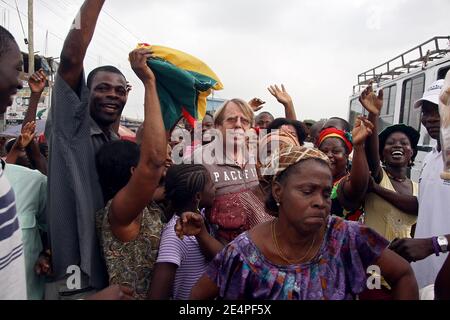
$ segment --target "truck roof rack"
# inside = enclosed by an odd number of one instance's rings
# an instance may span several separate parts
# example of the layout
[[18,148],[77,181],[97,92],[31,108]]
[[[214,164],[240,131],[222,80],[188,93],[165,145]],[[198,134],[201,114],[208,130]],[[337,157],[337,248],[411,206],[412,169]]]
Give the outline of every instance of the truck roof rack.
[[371,82],[378,84],[378,86],[385,81],[392,80],[404,74],[406,74],[418,68],[424,69],[428,63],[442,58],[450,52],[450,36],[435,36],[429,40],[407,51],[380,65],[358,75],[358,83],[353,86],[353,93],[356,94],[356,89],[360,90]]

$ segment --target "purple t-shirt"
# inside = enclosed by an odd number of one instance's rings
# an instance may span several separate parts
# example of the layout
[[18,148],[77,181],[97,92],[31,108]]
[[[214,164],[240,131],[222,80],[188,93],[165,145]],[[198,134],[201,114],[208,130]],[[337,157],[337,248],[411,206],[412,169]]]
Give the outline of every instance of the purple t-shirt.
[[179,217],[175,214],[170,221],[165,226],[162,232],[160,246],[158,256],[156,263],[172,263],[178,266],[176,273],[173,290],[173,299],[178,300],[185,300],[189,299],[190,293],[192,288],[200,277],[204,272],[207,266],[207,262],[201,251],[195,236],[184,236],[182,240],[177,237],[175,233],[174,227]]
[[267,260],[249,236],[248,232],[243,233],[223,249],[208,266],[206,274],[219,287],[219,296],[224,299],[309,300],[315,300],[326,299],[335,300],[354,299],[356,295],[366,289],[367,273],[367,268],[374,263],[388,245],[388,241],[374,231],[363,225],[356,222],[346,221],[338,217],[330,216],[328,220],[327,230],[322,244],[316,257],[307,263],[283,266],[276,265]]

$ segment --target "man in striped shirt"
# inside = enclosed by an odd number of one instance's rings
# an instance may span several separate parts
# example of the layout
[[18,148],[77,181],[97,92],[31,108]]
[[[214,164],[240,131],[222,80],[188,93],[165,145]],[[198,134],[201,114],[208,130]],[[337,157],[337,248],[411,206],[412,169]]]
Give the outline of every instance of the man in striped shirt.
[[[16,212],[15,199],[14,193],[3,171],[5,164],[1,159],[0,176],[0,300],[26,299],[26,289],[25,266],[23,252],[22,235]],[[22,86],[19,76],[20,71],[22,71],[23,62],[20,50],[14,38],[7,30],[0,26],[0,114],[4,114],[8,106],[12,105],[12,98]]]

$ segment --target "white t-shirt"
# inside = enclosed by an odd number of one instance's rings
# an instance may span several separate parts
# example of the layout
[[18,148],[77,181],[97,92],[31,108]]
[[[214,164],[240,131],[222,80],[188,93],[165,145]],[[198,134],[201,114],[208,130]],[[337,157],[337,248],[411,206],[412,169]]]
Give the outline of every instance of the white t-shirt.
[[22,235],[16,211],[14,191],[12,189],[7,179],[1,165],[0,168],[0,300],[23,300],[27,298],[26,288],[25,265],[23,252]]
[[[435,236],[450,234],[450,181],[445,181],[440,178],[440,174],[443,170],[443,165],[442,152],[438,152],[435,148],[425,158],[419,181],[419,197],[418,195],[419,209],[415,238],[429,238]],[[440,256],[432,255],[423,260],[415,262],[411,264],[416,276],[418,282],[419,288],[423,288],[435,282],[436,277],[442,266],[448,254],[441,254]]]

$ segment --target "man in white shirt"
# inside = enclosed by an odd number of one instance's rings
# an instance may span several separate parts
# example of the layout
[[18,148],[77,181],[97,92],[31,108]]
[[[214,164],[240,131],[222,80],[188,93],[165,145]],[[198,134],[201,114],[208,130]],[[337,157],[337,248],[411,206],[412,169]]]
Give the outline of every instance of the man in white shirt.
[[432,138],[437,140],[437,146],[425,157],[419,181],[419,210],[416,230],[414,239],[402,239],[393,241],[390,248],[411,262],[420,289],[434,284],[436,277],[448,254],[448,243],[450,239],[450,181],[442,180],[439,175],[443,170],[443,163],[440,139],[440,117],[438,108],[439,96],[445,80],[438,80],[428,87],[422,98],[415,103],[415,108],[421,108],[422,123]]

